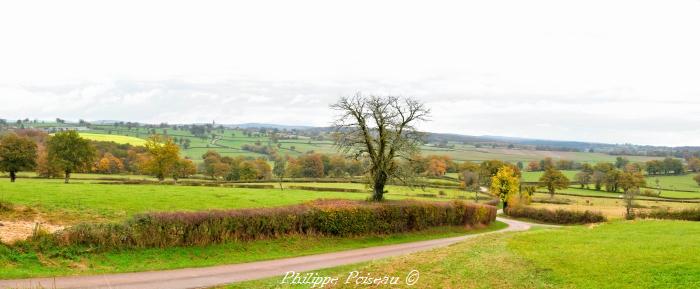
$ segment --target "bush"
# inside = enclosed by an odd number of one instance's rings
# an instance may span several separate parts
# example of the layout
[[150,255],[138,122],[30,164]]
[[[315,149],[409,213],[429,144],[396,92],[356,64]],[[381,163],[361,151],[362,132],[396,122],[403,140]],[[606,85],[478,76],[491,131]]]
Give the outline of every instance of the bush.
[[346,192],[359,193],[363,193],[367,191],[361,189],[343,188],[323,187],[303,186],[292,185],[288,187],[291,189],[306,190],[311,191],[332,192]]
[[519,217],[531,219],[547,223],[562,224],[581,224],[603,222],[608,220],[599,212],[586,211],[582,212],[578,211],[570,211],[562,209],[552,210],[541,208],[524,207],[520,206],[521,207],[509,207],[507,210],[507,215],[514,217]]
[[488,201],[484,203],[487,205],[488,205],[496,207],[499,205],[500,201],[500,200],[496,198],[495,199],[491,199]]
[[681,220],[696,221],[700,221],[700,208],[690,208],[681,210],[673,211],[666,209],[662,209],[656,210],[649,212],[639,212],[636,217],[647,219],[668,219]]
[[93,246],[101,248],[131,248],[205,245],[230,241],[272,238],[292,234],[311,234],[341,236],[349,236],[378,233],[382,234],[412,231],[438,226],[485,226],[494,221],[496,216],[496,207],[455,201],[449,202],[395,201],[379,203],[370,203],[359,201],[337,200],[326,200],[285,207],[197,212],[154,213],[138,215],[121,224],[82,224],[74,226],[56,234],[57,242],[62,245],[76,245]]

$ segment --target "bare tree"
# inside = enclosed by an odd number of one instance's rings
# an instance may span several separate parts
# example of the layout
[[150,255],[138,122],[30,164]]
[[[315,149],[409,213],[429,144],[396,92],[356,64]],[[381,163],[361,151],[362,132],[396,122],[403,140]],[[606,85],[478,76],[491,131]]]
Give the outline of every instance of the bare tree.
[[410,163],[419,152],[419,148],[422,143],[423,135],[415,128],[414,124],[419,121],[426,121],[430,111],[424,104],[411,98],[402,98],[391,96],[364,96],[358,93],[350,97],[344,97],[330,107],[340,113],[334,124],[335,132],[335,144],[340,151],[357,159],[365,157],[370,160],[368,174],[373,191],[372,200],[379,201],[383,200],[384,188],[389,179],[397,179],[403,182],[407,182],[410,174],[408,169],[402,169],[399,160],[404,160]]

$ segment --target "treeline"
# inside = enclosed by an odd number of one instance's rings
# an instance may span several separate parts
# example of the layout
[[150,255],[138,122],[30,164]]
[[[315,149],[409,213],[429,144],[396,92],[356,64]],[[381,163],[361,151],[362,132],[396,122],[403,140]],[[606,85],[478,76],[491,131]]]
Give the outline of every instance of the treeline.
[[118,144],[111,142],[96,142],[81,138],[77,131],[69,130],[58,132],[52,136],[43,131],[35,130],[16,130],[4,134],[0,140],[0,171],[10,172],[11,181],[15,180],[17,172],[34,170],[39,176],[52,178],[63,176],[67,183],[72,173],[82,173],[95,172],[109,174],[125,173],[146,174],[154,176],[161,180],[168,178],[178,179],[188,177],[196,173],[196,167],[191,160],[180,158],[179,153],[179,148],[171,139],[153,136],[146,143],[145,147],[136,147],[125,144]]
[[[700,158],[692,157],[686,160],[687,166],[681,159],[673,158],[666,158],[662,160],[652,160],[644,162],[631,163],[627,158],[621,157],[617,157],[615,162],[609,164],[618,169],[623,169],[629,165],[635,166],[640,172],[644,171],[649,175],[677,175],[684,174],[689,171],[694,172],[700,171]],[[526,168],[527,171],[544,171],[548,168],[554,168],[560,170],[584,170],[590,165],[569,160],[561,159],[556,161],[550,158],[546,158],[539,161],[533,161],[529,162]]]
[[575,175],[574,180],[583,188],[587,188],[591,185],[593,185],[595,190],[600,190],[604,189],[609,192],[617,192],[626,188],[627,184],[631,183],[638,187],[646,185],[642,173],[642,163],[632,163],[628,164],[622,168],[617,168],[613,163],[598,163],[594,165],[584,164],[583,165],[580,172]]
[[217,151],[210,150],[202,155],[203,162],[200,166],[200,172],[209,177],[216,180],[223,179],[228,181],[249,180],[264,180],[271,179],[272,175],[272,168],[265,158],[253,158],[240,156],[236,157],[221,156]]

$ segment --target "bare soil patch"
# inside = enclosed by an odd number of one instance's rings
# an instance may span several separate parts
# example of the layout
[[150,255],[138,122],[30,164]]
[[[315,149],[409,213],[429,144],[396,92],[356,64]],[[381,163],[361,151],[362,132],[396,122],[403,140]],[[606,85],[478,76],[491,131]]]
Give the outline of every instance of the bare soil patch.
[[8,221],[0,220],[0,242],[11,244],[19,240],[24,240],[29,237],[38,229],[47,231],[51,233],[55,232],[64,228],[65,227],[61,226],[50,224],[36,220],[32,221]]

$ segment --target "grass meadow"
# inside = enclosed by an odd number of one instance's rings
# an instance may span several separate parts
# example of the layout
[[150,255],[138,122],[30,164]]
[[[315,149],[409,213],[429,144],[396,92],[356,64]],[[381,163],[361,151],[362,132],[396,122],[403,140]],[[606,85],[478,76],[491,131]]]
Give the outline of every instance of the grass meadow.
[[[691,222],[679,221],[615,221],[608,223],[585,226],[572,226],[556,229],[537,229],[521,233],[500,233],[481,236],[444,248],[371,262],[316,271],[320,276],[331,276],[340,278],[339,285],[332,288],[356,288],[355,283],[345,284],[350,271],[356,271],[373,276],[400,276],[402,281],[396,286],[383,286],[386,288],[599,288],[696,288],[700,283],[700,227]],[[291,286],[280,283],[281,277],[235,284],[224,288],[309,288],[309,286]],[[405,285],[404,279],[411,270],[419,270],[420,277],[414,286]]]
[[[172,185],[100,184],[93,181],[79,181],[75,180],[68,184],[64,184],[59,179],[31,179],[21,178],[15,183],[10,183],[8,179],[0,179],[0,200],[32,208],[45,220],[57,224],[69,224],[85,221],[99,222],[121,220],[138,213],[161,211],[191,211],[217,209],[251,208],[280,206],[300,203],[318,199],[352,199],[359,200],[368,198],[369,193],[356,193],[313,191],[294,189],[259,189]],[[421,190],[395,186],[390,186],[387,198],[391,200],[411,198],[429,200],[441,199],[420,197]],[[347,187],[364,188],[363,184],[346,184]],[[455,190],[443,189],[454,195],[462,193]],[[426,189],[438,195],[436,189]],[[308,186],[307,182],[298,184]],[[446,201],[448,196],[444,196]]]

